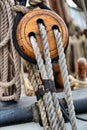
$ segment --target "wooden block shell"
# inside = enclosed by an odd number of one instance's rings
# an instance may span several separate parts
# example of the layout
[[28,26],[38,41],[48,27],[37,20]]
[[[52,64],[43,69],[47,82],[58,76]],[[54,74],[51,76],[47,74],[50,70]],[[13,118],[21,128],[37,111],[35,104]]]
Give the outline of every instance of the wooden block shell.
[[66,48],[68,39],[68,35],[67,28],[65,24],[61,18],[60,16],[59,16],[55,13],[51,11],[43,9],[44,10],[40,9],[36,9],[38,10],[34,10],[26,14],[21,20],[18,25],[16,32],[16,38],[19,46],[21,50],[26,55],[30,57],[30,58],[35,60],[35,58],[32,46],[29,38],[29,34],[33,34],[34,33],[39,47],[40,49],[40,51],[43,57],[43,55],[42,42],[39,30],[37,21],[43,20],[41,21],[43,21],[46,28],[47,36],[49,45],[50,53],[52,59],[56,58],[58,55],[57,46],[56,48],[56,43],[53,32],[52,28],[56,26],[57,26],[61,34],[62,38],[62,43],[64,48]]

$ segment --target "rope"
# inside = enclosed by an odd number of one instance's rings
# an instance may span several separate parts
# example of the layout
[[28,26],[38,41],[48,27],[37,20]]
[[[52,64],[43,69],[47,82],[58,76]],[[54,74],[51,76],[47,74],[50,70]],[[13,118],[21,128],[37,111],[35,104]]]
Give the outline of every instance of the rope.
[[66,63],[64,52],[64,50],[62,46],[62,41],[61,36],[58,30],[59,29],[55,29],[53,30],[57,45],[58,52],[59,54],[59,63],[62,75],[64,84],[64,88],[66,101],[68,105],[69,116],[72,128],[72,130],[77,130],[76,119],[74,109],[74,105],[73,104],[71,92],[70,85],[68,77],[68,75]]
[[[37,80],[39,80],[35,77],[40,74],[37,74],[38,72],[37,67],[33,66],[35,65],[29,64],[28,66],[29,72],[30,76],[29,74],[29,79],[31,83],[31,85],[32,85],[35,92],[37,91],[40,86],[43,87],[40,85],[39,87],[39,84]],[[46,130],[50,130],[47,119],[46,111],[44,105],[44,103],[42,99],[39,99],[38,102],[38,104],[40,112],[43,125],[44,129]],[[36,72],[37,69],[37,73]],[[36,96],[37,96],[37,95],[36,94]]]
[[[58,121],[56,115],[55,109],[53,105],[52,97],[50,92],[49,92],[45,93],[45,94],[43,99],[46,107],[47,113],[49,116],[48,115],[50,126],[52,129],[53,130],[57,130],[59,128]],[[42,60],[40,52],[35,38],[32,36],[31,35],[30,39],[32,46],[33,47],[37,62],[39,69],[39,70],[41,74],[42,79],[48,79],[46,74],[45,67],[43,63],[43,60]]]
[[29,5],[31,6],[27,7],[23,6],[24,5],[19,5],[13,6],[13,10],[17,12],[22,12],[24,14],[29,13],[27,12],[34,10],[32,9],[36,9],[34,8],[38,6],[38,4],[42,3],[46,3],[46,0],[29,0]]
[[12,6],[13,6],[11,2],[10,1],[10,0],[5,0],[0,1],[0,8],[1,6],[0,13],[1,18],[0,21],[0,99],[1,101],[18,100],[20,96],[20,92],[21,86],[20,80],[19,57],[15,49],[14,48],[12,38],[12,29],[14,17],[12,10]]
[[27,7],[20,5],[22,6],[19,5],[15,5],[17,6],[13,6],[13,11],[20,12],[22,12],[24,14],[29,13],[27,12],[31,11],[31,9]]
[[[58,130],[66,130],[64,122],[60,108],[59,103],[57,100],[56,94],[55,93],[51,94],[50,90],[44,85],[45,94],[44,94],[43,98],[40,99],[41,103],[39,101],[39,105],[42,104],[41,109],[39,106],[40,111],[43,110],[43,106],[45,105],[46,109],[44,110],[46,110],[49,121],[50,128],[48,126],[47,121],[45,124],[44,119],[46,118],[42,119],[44,124],[44,128],[46,128],[47,129]],[[37,42],[35,38],[33,37],[35,36],[30,36],[30,40],[34,51],[34,53],[36,57],[37,62],[41,76],[43,81],[46,80],[52,79],[51,80],[53,81],[54,79],[52,69],[51,61],[50,58],[47,41],[47,37],[45,38],[41,30],[45,30],[44,29],[44,28],[42,29],[42,26],[40,29],[43,43],[44,51],[45,49],[44,53],[46,62],[46,66],[44,65]],[[62,42],[60,42],[61,36],[60,37],[59,33],[55,33],[55,30],[54,32],[55,36],[58,47],[59,56],[60,60],[60,64],[63,78],[64,82],[65,91],[67,104],[68,104],[68,108],[70,120],[72,127],[73,130],[77,130],[75,115],[73,105],[71,93],[71,91],[69,87],[68,75],[66,66],[64,54],[63,49],[61,45]],[[32,0],[32,1],[30,0],[30,5],[33,6],[37,6],[39,2],[40,3],[43,2],[39,0],[39,1]],[[48,58],[49,62],[47,62],[47,60]],[[45,35],[46,37],[46,33],[45,31]],[[46,127],[46,123],[47,124],[47,128]],[[64,59],[64,64],[63,62]],[[49,71],[48,69],[49,66]],[[42,112],[41,114],[43,115]],[[65,77],[64,75],[65,73]],[[50,61],[50,64],[49,63]]]
[[[46,67],[47,74],[48,78],[52,80],[54,83],[54,78],[53,73],[51,60],[50,55],[48,43],[47,37],[46,30],[43,24],[40,23],[39,25],[40,33],[40,34],[42,38],[43,43],[42,41],[43,45],[44,55]],[[61,110],[60,109],[59,103],[57,97],[56,93],[52,93],[54,94],[52,95],[53,97],[52,96],[54,103],[54,105],[56,109],[57,115],[59,119],[58,121],[59,123],[59,129],[63,130],[67,129],[65,127],[64,121]]]

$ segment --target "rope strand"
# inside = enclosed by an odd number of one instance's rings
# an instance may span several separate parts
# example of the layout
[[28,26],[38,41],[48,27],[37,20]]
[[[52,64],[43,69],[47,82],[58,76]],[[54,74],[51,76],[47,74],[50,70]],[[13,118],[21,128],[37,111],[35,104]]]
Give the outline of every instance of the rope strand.
[[57,47],[59,55],[59,62],[62,75],[64,84],[64,88],[66,101],[68,105],[69,116],[72,128],[72,130],[77,130],[76,119],[74,109],[74,105],[73,104],[71,91],[70,86],[68,75],[66,63],[64,52],[64,50],[62,46],[62,39],[60,34],[58,30],[59,29],[55,29],[53,30],[57,45]]
[[[53,73],[51,60],[50,55],[48,43],[47,37],[46,30],[43,24],[41,23],[39,24],[40,34],[42,38],[42,42],[43,44],[44,55],[46,67],[47,74],[49,79],[53,81],[54,83],[54,78]],[[53,92],[52,97],[54,102],[53,102],[56,109],[57,114],[57,118],[60,120],[58,120],[59,124],[59,129],[63,130],[67,129],[65,127],[64,121],[61,110],[60,109],[59,103],[57,98],[56,93]]]
[[[52,96],[50,92],[46,92],[48,93],[45,93],[44,98],[43,97],[45,104],[46,108],[49,120],[50,126],[52,129],[52,130],[56,129],[54,130],[58,130],[59,129],[59,125],[55,110],[53,103]],[[35,38],[32,36],[30,38],[32,44],[32,48],[33,47],[37,62],[41,75],[42,79],[48,79],[45,69],[45,67],[43,63],[43,60],[42,60],[40,52]]]
[[[12,6],[13,6],[11,2],[8,0],[3,0],[1,1],[0,2],[1,10],[0,29],[0,55],[1,53],[0,58],[0,90],[1,88],[0,95],[0,99],[1,101],[18,100],[20,96],[21,89],[20,74],[20,68],[19,63],[20,59],[13,45],[12,36],[12,29],[14,18],[12,10]],[[12,62],[9,60],[11,60],[10,55],[12,56],[12,60],[13,60]],[[9,62],[11,62],[12,64],[9,65]],[[15,91],[16,88],[16,93]]]

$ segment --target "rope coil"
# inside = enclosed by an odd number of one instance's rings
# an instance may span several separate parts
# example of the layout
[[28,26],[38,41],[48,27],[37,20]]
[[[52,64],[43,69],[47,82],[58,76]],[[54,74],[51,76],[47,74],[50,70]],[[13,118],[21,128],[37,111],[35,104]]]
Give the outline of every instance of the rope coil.
[[19,57],[15,49],[14,48],[12,38],[12,29],[14,17],[12,10],[12,8],[13,4],[9,1],[11,0],[3,0],[1,1],[0,2],[0,7],[1,5],[0,11],[1,9],[0,14],[1,17],[0,22],[0,101],[1,101],[18,100],[20,96],[21,85],[20,80],[20,71],[19,66],[20,68],[19,63]]

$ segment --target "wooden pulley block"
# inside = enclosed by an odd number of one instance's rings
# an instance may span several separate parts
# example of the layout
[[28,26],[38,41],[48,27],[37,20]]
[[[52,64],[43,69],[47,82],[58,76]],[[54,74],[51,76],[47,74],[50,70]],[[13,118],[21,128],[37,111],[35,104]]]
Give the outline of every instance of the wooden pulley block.
[[36,10],[34,10],[26,14],[20,21],[17,27],[16,34],[16,38],[19,46],[22,52],[26,55],[33,60],[35,60],[35,57],[31,42],[30,41],[30,36],[33,35],[34,35],[38,44],[40,51],[43,57],[43,55],[42,40],[40,35],[40,31],[38,25],[39,21],[41,24],[42,20],[46,29],[48,41],[49,47],[51,58],[52,59],[54,59],[58,57],[58,53],[56,45],[56,41],[53,33],[53,28],[58,28],[59,32],[60,31],[62,38],[62,42],[64,49],[66,48],[68,41],[68,33],[67,28],[65,24],[61,18],[55,13],[51,11],[43,9],[44,10],[38,9]]

